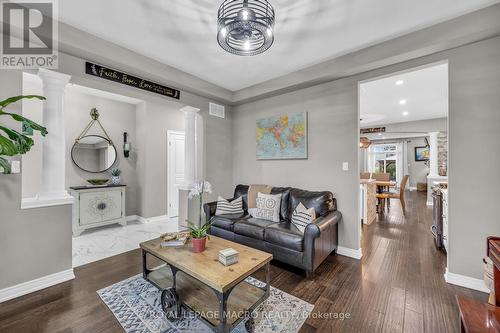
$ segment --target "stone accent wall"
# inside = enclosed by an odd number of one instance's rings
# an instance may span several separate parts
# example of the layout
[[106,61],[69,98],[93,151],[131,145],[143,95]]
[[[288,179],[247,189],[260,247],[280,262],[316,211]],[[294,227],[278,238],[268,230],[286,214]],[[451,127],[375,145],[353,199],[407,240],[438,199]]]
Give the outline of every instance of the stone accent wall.
[[448,166],[448,134],[445,132],[440,132],[438,136],[438,172],[440,176],[447,176]]

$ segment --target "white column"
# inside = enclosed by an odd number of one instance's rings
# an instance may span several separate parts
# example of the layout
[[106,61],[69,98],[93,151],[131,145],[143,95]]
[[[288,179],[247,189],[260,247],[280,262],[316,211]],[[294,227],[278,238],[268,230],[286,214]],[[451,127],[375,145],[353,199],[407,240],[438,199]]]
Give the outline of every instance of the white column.
[[430,163],[430,167],[429,176],[434,177],[432,176],[437,176],[439,175],[438,170],[438,138],[439,132],[431,132],[429,133],[430,153],[429,161]]
[[196,179],[196,165],[197,161],[196,136],[196,116],[200,109],[189,106],[186,106],[180,109],[184,114],[185,136],[185,153],[184,176],[184,182],[186,187],[190,186]]
[[65,173],[66,157],[64,115],[64,94],[66,85],[69,83],[71,76],[57,72],[44,69],[39,69],[38,76],[42,79],[43,87],[43,93],[46,99],[44,102],[43,113],[43,125],[47,128],[48,134],[43,138],[42,177],[42,184],[38,196],[38,200],[53,202],[57,204],[72,203],[72,198],[66,190],[65,181]]
[[187,227],[186,219],[196,224],[198,221],[197,215],[198,216],[197,199],[189,200],[188,198],[189,190],[196,179],[197,161],[197,146],[201,142],[197,142],[197,113],[201,110],[190,106],[186,106],[180,109],[184,115],[185,138],[184,165],[184,184],[179,189],[179,213],[178,220],[180,229]]

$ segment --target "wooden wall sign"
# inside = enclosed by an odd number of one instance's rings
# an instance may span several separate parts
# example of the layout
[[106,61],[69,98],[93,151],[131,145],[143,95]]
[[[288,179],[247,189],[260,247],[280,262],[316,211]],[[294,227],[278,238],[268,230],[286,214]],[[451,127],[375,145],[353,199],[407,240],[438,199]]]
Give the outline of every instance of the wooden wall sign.
[[380,133],[382,133],[386,131],[386,128],[384,127],[374,127],[372,128],[364,128],[360,129],[360,134]]
[[86,62],[85,70],[87,74],[95,76],[134,87],[151,92],[159,94],[176,99],[180,99],[180,91],[175,89],[171,88],[121,72],[99,65],[90,62]]

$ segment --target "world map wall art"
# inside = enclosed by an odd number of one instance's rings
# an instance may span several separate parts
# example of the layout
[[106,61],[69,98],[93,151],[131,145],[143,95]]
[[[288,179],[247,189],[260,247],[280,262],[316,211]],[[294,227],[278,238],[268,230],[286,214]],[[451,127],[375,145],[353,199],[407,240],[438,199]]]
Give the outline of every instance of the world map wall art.
[[307,112],[275,116],[266,118],[258,119],[256,123],[256,156],[258,160],[285,159],[307,159]]

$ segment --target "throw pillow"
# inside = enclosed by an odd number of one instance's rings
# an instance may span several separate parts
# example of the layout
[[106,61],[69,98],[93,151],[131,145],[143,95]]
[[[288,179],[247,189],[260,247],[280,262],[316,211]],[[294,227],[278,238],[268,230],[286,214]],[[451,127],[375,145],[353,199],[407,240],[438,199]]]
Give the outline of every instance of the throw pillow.
[[280,216],[279,216],[281,200],[281,193],[273,195],[258,192],[256,202],[257,206],[254,217],[271,221],[276,222],[280,222]]
[[243,214],[243,203],[242,198],[241,196],[237,198],[230,202],[227,200],[219,196],[217,200],[217,204],[216,211],[215,215],[234,214]]
[[314,208],[310,208],[308,209],[301,203],[299,203],[299,204],[295,209],[292,215],[291,222],[294,225],[303,233],[305,232],[305,229],[309,223],[313,222],[315,220],[316,216]]
[[256,203],[257,195],[260,192],[264,194],[270,194],[273,186],[265,185],[252,184],[249,186],[248,193],[248,208],[255,208],[257,207]]

